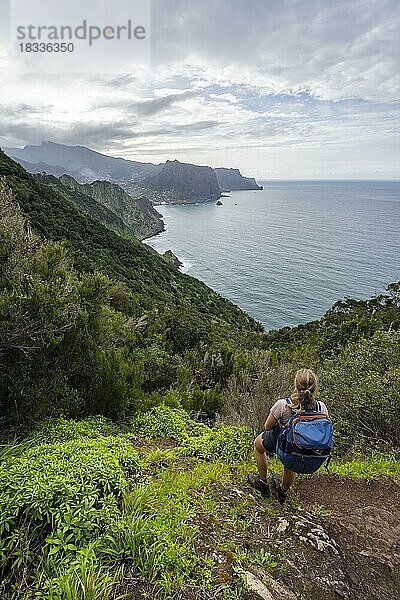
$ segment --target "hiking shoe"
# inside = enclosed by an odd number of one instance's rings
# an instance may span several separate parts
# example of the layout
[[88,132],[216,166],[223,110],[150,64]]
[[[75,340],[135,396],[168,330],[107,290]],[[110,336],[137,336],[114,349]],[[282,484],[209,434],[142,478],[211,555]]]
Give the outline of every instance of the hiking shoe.
[[259,475],[252,474],[248,474],[248,483],[254,488],[260,492],[264,497],[268,498],[270,495],[270,490],[268,481],[265,481],[261,479]]
[[280,479],[279,477],[274,477],[273,481],[275,489],[276,497],[280,504],[283,505],[285,504],[288,494],[288,492],[283,490]]
[[277,498],[280,504],[283,505],[285,504],[287,498],[288,492],[285,492],[282,487],[280,483],[279,484],[276,488],[276,492]]

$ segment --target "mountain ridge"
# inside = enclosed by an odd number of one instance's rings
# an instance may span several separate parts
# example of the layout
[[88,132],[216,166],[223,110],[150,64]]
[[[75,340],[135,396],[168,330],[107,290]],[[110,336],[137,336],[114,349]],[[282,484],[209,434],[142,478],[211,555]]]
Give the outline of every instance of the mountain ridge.
[[70,146],[49,141],[42,141],[40,145],[28,145],[22,148],[4,148],[5,153],[15,159],[26,160],[31,163],[42,162],[54,167],[62,163],[61,166],[80,175],[84,180],[97,179],[107,179],[111,178],[113,182],[138,180],[156,170],[159,166],[151,163],[130,160],[119,157],[114,157],[106,155],[81,145]]
[[[187,202],[201,202],[211,199],[218,199],[217,186],[220,192],[228,190],[262,189],[254,179],[242,176],[239,169],[214,168],[171,160],[157,164],[130,160],[123,158],[110,156],[82,146],[71,146],[43,140],[40,145],[27,145],[22,148],[4,147],[5,153],[13,159],[21,162],[22,166],[31,173],[45,172],[59,177],[64,173],[73,177],[80,183],[90,183],[97,180],[107,180],[123,187],[129,194],[149,195],[155,204],[161,201],[182,203]],[[170,162],[182,165],[175,181],[171,181]],[[205,181],[192,172],[194,167],[212,170],[216,176],[216,181],[209,171],[203,170]],[[193,176],[196,183],[193,187],[188,185],[188,179]]]
[[95,181],[89,184],[80,184],[72,177],[68,175],[62,175],[59,179],[62,184],[87,196],[92,198],[104,207],[113,212],[123,223],[128,228],[133,231],[138,239],[142,240],[155,235],[164,231],[164,224],[160,215],[153,207],[150,201],[144,197],[138,197],[132,198],[119,185],[106,181]]
[[140,185],[140,189],[144,190],[149,189],[160,195],[159,200],[166,203],[188,203],[203,202],[220,199],[221,194],[221,190],[218,184],[217,176],[211,167],[182,163],[177,160],[172,160],[166,162],[162,170],[157,174],[149,178],[144,179]]

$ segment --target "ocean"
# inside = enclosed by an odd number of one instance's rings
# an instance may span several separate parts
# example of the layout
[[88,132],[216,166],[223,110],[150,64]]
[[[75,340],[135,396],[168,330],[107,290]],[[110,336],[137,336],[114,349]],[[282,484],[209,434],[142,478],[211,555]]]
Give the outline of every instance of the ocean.
[[161,254],[170,248],[184,264],[182,271],[199,279],[249,313],[268,329],[292,326],[319,318],[338,300],[347,297],[365,299],[383,291],[390,282],[400,279],[400,182],[378,181],[263,181],[264,191],[234,191],[226,198],[222,198],[223,206],[207,203],[195,205],[164,205],[157,208],[163,217],[167,228],[166,232],[145,241]]

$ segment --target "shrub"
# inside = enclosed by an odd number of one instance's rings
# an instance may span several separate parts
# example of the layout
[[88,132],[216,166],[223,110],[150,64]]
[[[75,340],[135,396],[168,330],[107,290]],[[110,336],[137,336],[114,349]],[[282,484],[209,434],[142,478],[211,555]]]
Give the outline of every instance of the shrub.
[[253,428],[254,433],[261,431],[270,408],[279,398],[286,397],[292,388],[294,365],[282,363],[275,366],[271,365],[270,354],[264,351],[254,351],[244,356],[245,361],[242,368],[230,377],[225,395],[225,402],[223,410],[223,421],[235,425],[239,424],[249,426]]
[[205,459],[221,459],[229,462],[233,461],[244,460],[249,457],[253,441],[253,435],[250,428],[246,427],[232,426],[223,426],[212,429],[207,429],[204,434],[197,437],[190,437],[184,441],[182,452],[187,456],[194,456]]
[[46,420],[36,427],[29,437],[29,441],[36,445],[46,443],[48,444],[59,443],[86,438],[95,439],[107,435],[118,433],[118,426],[114,425],[111,421],[102,416],[90,417],[81,421],[69,420],[64,418],[52,419]]
[[223,397],[220,384],[217,384],[215,388],[202,390],[197,386],[193,391],[191,397],[189,397],[186,403],[188,409],[197,413],[204,414],[212,418],[216,413],[220,413],[223,406]]
[[132,429],[134,434],[140,437],[151,439],[154,438],[169,438],[179,442],[186,440],[191,435],[199,435],[208,429],[205,425],[200,424],[193,421],[185,410],[172,408],[165,405],[160,405],[143,414],[139,414],[132,422]]
[[341,353],[336,361],[326,361],[321,372],[321,397],[326,401],[335,421],[337,433],[341,436],[342,442],[349,446],[354,446],[361,437],[374,445],[384,443],[399,447],[398,428],[398,410],[400,399],[400,332],[377,332],[371,339],[359,341],[350,345]]
[[43,571],[42,580],[47,581],[60,574],[60,566],[67,568],[76,555],[90,543],[94,543],[107,533],[111,523],[120,516],[120,500],[128,488],[128,478],[137,472],[140,466],[138,454],[122,436],[93,439],[81,439],[55,444],[43,444],[27,450],[19,457],[3,461],[0,466],[0,504],[2,508],[0,528],[0,592],[6,593],[14,585],[23,584],[27,575],[40,566]]

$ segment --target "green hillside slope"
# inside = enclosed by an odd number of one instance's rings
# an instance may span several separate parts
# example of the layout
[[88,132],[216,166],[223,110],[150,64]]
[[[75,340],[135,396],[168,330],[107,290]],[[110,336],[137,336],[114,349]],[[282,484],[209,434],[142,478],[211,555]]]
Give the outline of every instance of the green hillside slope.
[[67,240],[74,250],[85,253],[87,257],[112,277],[117,277],[124,281],[132,291],[140,295],[144,306],[178,306],[192,310],[198,315],[206,316],[218,322],[232,325],[237,329],[257,331],[263,329],[250,316],[200,282],[190,277],[183,275],[168,267],[155,251],[134,240],[126,240],[110,231],[99,222],[81,211],[53,188],[42,184],[0,150],[0,176],[5,176],[14,194],[16,200],[34,228],[47,239],[58,240]]
[[[229,600],[342,598],[391,599],[400,595],[399,579],[393,566],[397,553],[400,492],[398,417],[400,404],[400,283],[389,285],[386,293],[366,301],[339,301],[322,319],[298,327],[266,332],[248,315],[198,281],[175,271],[158,255],[135,239],[124,239],[78,207],[65,194],[33,177],[0,153],[0,597],[6,600],[119,600],[123,599]],[[294,371],[304,365],[315,369],[320,379],[319,397],[327,403],[335,428],[333,475],[299,476],[284,508],[273,498],[264,501],[246,482],[246,475],[255,468],[251,445],[272,403],[291,392]],[[271,486],[282,465],[271,459]]]
[[67,193],[74,197],[75,193],[94,199],[101,205],[110,210],[118,217],[122,220],[125,226],[132,230],[137,238],[141,240],[157,234],[163,231],[164,227],[160,214],[154,208],[149,200],[144,197],[133,198],[126,193],[120,186],[106,181],[95,181],[89,184],[80,184],[73,178],[67,175],[62,175],[59,180],[59,184],[65,188]]
[[[63,419],[44,422],[21,444],[4,446],[0,452],[0,496],[2,500],[0,576],[0,596],[6,600],[96,600],[144,600],[255,600],[361,598],[369,600],[398,598],[400,581],[391,565],[395,555],[400,494],[400,470],[393,454],[364,460],[336,461],[331,465],[335,475],[318,474],[311,479],[303,475],[296,483],[290,506],[281,507],[274,497],[264,501],[246,483],[246,474],[255,469],[251,455],[252,435],[250,428],[221,426],[213,430],[193,422],[184,411],[158,407],[120,427],[100,417],[78,422]],[[272,467],[277,475],[280,464],[274,462]]]
[[0,426],[29,425],[49,415],[60,414],[74,417],[100,413],[116,419],[159,402],[168,394],[171,402],[212,416],[222,405],[223,393],[236,361],[233,352],[242,348],[248,335],[263,330],[251,317],[198,281],[179,273],[154,251],[135,239],[129,240],[117,235],[78,207],[52,185],[44,185],[3,154],[0,158],[1,207],[0,220],[0,363],[2,367],[0,375]]
[[79,191],[63,184],[61,180],[53,175],[37,174],[36,177],[41,183],[52,186],[84,212],[98,220],[109,229],[119,235],[128,239],[132,239],[137,238],[133,230],[126,226],[122,219],[109,209],[98,202],[93,198]]

